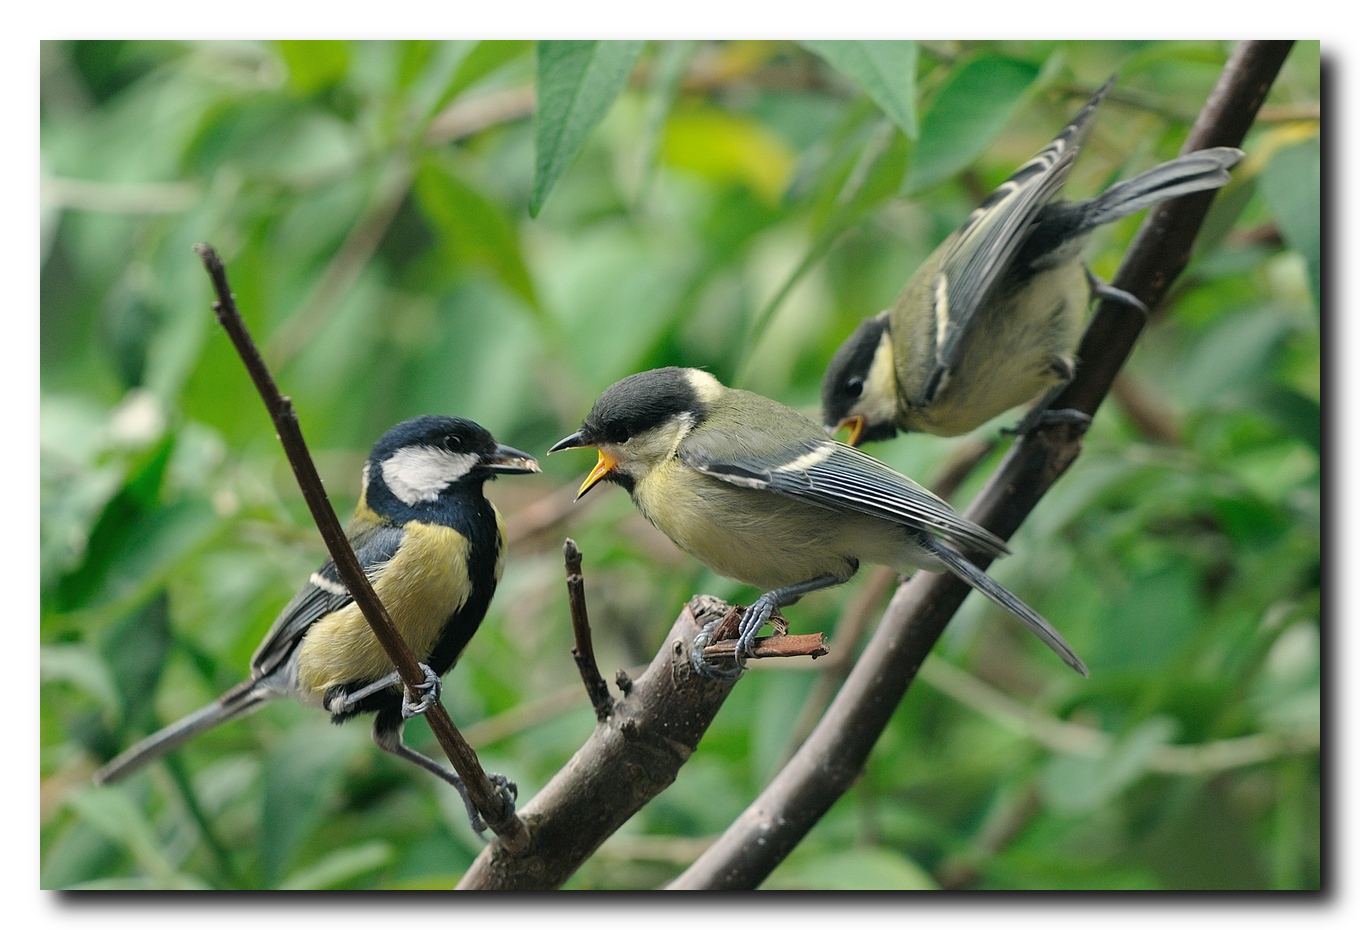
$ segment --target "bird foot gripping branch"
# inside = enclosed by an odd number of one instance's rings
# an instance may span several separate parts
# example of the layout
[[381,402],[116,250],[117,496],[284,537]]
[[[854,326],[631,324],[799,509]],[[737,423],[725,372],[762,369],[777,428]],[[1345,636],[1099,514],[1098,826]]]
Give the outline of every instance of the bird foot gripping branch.
[[[728,659],[736,661],[741,621],[750,609],[734,605],[720,618],[707,624],[694,640],[691,661],[694,668],[704,675],[722,680],[739,677],[745,663],[737,663],[730,671],[712,665],[713,659]],[[828,653],[825,634],[820,633],[788,635],[788,621],[777,611],[769,618],[775,629],[774,635],[756,638],[748,654],[749,658],[807,657],[815,659]]]

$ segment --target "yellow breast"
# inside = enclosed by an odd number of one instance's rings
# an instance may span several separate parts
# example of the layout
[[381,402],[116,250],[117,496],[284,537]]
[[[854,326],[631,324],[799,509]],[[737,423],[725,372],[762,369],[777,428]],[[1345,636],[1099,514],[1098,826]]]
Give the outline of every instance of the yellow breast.
[[643,515],[681,548],[720,574],[769,590],[829,573],[847,579],[854,573],[853,559],[860,555],[846,535],[859,524],[858,518],[829,514],[827,510],[764,491],[742,488],[700,474],[672,460],[660,465],[635,485],[634,499]]
[[[397,555],[373,576],[374,589],[414,654],[424,661],[430,654],[447,619],[464,605],[472,585],[468,573],[469,540],[446,526],[410,523]],[[350,682],[377,679],[391,672],[393,666],[356,605],[352,604],[318,621],[307,634],[297,655],[299,685],[320,699],[329,688]]]

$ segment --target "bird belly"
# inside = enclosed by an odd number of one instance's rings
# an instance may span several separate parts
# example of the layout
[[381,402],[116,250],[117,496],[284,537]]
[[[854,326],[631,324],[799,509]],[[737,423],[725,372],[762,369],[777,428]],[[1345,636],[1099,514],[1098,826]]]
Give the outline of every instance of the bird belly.
[[[471,548],[466,538],[451,528],[431,524],[409,523],[398,554],[373,576],[373,587],[414,655],[423,661],[427,659],[447,621],[465,605],[472,587],[467,564]],[[352,603],[318,621],[306,635],[297,653],[297,678],[303,694],[319,703],[329,688],[353,682],[375,680],[391,673],[393,666],[356,605]]]
[[637,482],[632,496],[643,515],[682,549],[719,574],[768,590],[829,574],[846,581],[855,573],[862,554],[855,544],[855,530],[865,517],[839,513],[766,491],[739,487],[694,471],[672,460]]
[[1009,409],[1032,400],[1069,376],[1089,300],[1089,289],[1081,263],[1073,262],[1036,273],[1021,291],[999,294],[983,311],[955,366],[928,406],[906,409],[904,427],[944,436],[964,434]]

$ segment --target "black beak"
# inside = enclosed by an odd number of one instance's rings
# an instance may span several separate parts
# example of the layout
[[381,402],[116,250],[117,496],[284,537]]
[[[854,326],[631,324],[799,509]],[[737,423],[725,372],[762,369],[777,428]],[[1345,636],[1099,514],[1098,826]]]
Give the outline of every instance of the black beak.
[[481,456],[479,465],[486,470],[501,474],[514,474],[537,473],[541,471],[536,459],[521,451],[505,445],[498,445],[494,451]]
[[574,433],[564,438],[558,442],[548,450],[547,454],[550,455],[556,452],[571,449],[592,447],[593,443],[586,438],[583,430],[579,430]]

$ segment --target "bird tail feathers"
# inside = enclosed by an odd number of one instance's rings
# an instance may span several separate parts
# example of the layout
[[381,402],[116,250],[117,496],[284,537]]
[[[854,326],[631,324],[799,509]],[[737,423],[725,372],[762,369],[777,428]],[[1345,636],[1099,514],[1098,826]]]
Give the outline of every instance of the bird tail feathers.
[[1196,151],[1157,166],[1135,177],[1115,184],[1098,196],[1087,202],[1079,232],[1110,223],[1164,200],[1196,192],[1218,188],[1231,180],[1228,171],[1245,155],[1241,150],[1227,146]]
[[954,574],[1015,617],[1040,639],[1068,665],[1083,676],[1090,676],[1087,667],[1057,631],[1040,615],[1015,595],[995,581],[961,554],[935,539],[927,536],[925,540],[927,547]]
[[146,737],[97,770],[92,777],[98,786],[117,782],[145,764],[168,752],[196,735],[257,708],[271,698],[270,692],[251,681],[230,690],[213,702]]

